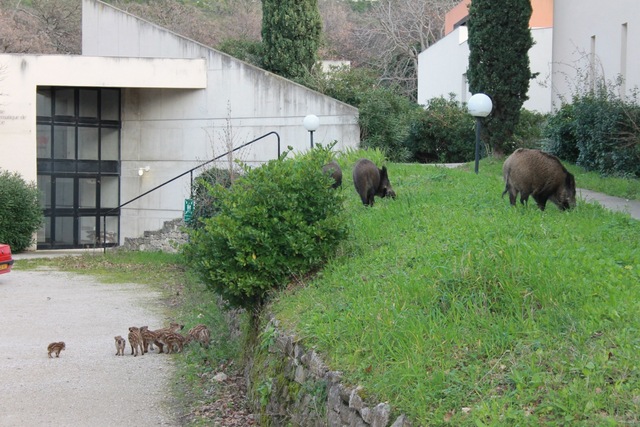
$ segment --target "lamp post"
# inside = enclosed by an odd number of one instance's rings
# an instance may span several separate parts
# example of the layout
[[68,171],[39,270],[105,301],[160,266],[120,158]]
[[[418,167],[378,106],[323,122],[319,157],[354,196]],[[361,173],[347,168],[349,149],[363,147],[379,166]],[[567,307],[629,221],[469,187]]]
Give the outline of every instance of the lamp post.
[[305,117],[303,121],[303,124],[306,130],[309,131],[310,135],[310,146],[312,149],[314,145],[313,140],[313,133],[318,129],[319,125],[320,124],[319,119],[316,115],[310,114]]
[[468,112],[476,118],[476,125],[475,166],[475,173],[478,174],[479,166],[480,131],[481,129],[481,119],[489,115],[492,109],[492,101],[485,93],[477,93],[472,95],[468,102]]

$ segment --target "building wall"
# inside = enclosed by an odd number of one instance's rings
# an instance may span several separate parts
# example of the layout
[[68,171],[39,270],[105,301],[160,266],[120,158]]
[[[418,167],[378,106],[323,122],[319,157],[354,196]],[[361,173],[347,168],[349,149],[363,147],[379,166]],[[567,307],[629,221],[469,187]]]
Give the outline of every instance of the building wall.
[[[531,0],[532,10],[529,26],[532,28],[545,28],[553,26],[553,10],[554,0]],[[455,29],[455,25],[468,16],[468,10],[471,0],[463,0],[445,15],[445,36]]]
[[[448,98],[450,93],[454,94],[456,99],[465,103],[471,95],[466,80],[469,52],[467,27],[463,26],[457,28],[419,55],[418,84],[418,102],[425,105],[429,99],[443,96]],[[531,81],[528,94],[529,98],[524,104],[524,108],[544,113],[549,112],[551,108],[551,97],[550,86],[553,28],[540,28],[531,30],[535,44],[529,51],[531,72],[538,73],[537,78]]]
[[562,0],[554,3],[554,23],[552,93],[554,107],[559,107],[563,100],[570,100],[572,94],[584,92],[590,88],[594,78],[612,82],[621,77],[624,83],[617,88],[618,95],[628,96],[629,92],[640,85],[640,46],[637,42],[640,38],[640,2],[636,0],[619,0],[607,2],[605,10],[600,0]]
[[171,87],[183,89],[205,88],[206,84],[206,71],[204,59],[169,59],[103,58],[62,55],[36,55],[0,54],[0,153],[0,168],[20,173],[25,180],[35,182],[37,177],[36,160],[36,90],[37,86],[108,87]]
[[[272,131],[279,133],[282,150],[291,145],[296,151],[309,149],[310,136],[302,125],[305,115],[314,114],[320,118],[320,127],[314,134],[314,143],[326,144],[337,141],[336,150],[359,146],[359,128],[357,124],[357,109],[171,32],[105,4],[92,0],[83,0],[83,54],[111,57],[203,58],[206,64],[206,90],[128,89],[123,92],[124,101],[122,139],[122,203],[215,156],[225,153],[230,143],[235,147]],[[184,198],[189,196],[190,176],[186,176],[122,209],[121,238],[141,235],[146,230],[160,229],[164,221],[182,215]],[[277,157],[277,139],[271,136],[238,152],[235,158],[255,164]],[[150,171],[141,177],[137,173],[139,168],[149,165]]]

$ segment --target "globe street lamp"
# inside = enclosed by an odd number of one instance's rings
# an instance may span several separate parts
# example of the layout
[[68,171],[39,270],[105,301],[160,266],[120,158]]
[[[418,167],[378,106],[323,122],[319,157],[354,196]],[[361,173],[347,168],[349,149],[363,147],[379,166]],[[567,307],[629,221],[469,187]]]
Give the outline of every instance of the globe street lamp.
[[305,117],[303,121],[303,124],[306,130],[309,131],[310,135],[310,145],[312,149],[314,145],[313,140],[313,133],[318,129],[319,125],[320,124],[319,119],[316,115],[310,114]]
[[481,119],[489,115],[492,109],[492,100],[485,94],[481,93],[477,93],[472,95],[468,102],[468,112],[476,118],[476,134],[475,157],[475,173],[478,174],[479,164],[480,131],[481,129]]

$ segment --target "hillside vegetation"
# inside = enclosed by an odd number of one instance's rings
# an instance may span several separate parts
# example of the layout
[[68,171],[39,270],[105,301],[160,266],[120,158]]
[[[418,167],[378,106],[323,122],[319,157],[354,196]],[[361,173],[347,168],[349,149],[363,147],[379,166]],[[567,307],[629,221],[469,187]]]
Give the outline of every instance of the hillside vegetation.
[[350,237],[336,256],[316,278],[279,296],[270,308],[288,329],[297,334],[306,346],[321,351],[330,367],[343,371],[346,382],[363,386],[363,395],[376,401],[389,401],[396,416],[404,412],[418,425],[605,425],[640,424],[640,223],[623,214],[609,212],[597,205],[579,200],[575,210],[562,212],[550,203],[543,213],[533,204],[513,208],[502,198],[501,161],[482,162],[479,176],[469,166],[457,169],[420,165],[389,164],[390,179],[399,197],[395,200],[377,199],[374,208],[363,208],[346,173],[342,191],[349,192],[346,204],[350,214]]

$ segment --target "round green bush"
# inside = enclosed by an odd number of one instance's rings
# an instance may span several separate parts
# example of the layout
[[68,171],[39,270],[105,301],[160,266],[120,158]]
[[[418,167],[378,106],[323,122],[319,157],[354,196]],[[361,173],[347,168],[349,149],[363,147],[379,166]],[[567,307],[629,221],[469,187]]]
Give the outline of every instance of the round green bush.
[[254,308],[260,306],[272,290],[285,286],[294,278],[301,277],[318,268],[332,255],[347,233],[347,224],[344,212],[342,191],[332,189],[333,178],[322,173],[322,166],[329,161],[331,154],[327,149],[318,146],[304,155],[291,159],[284,156],[253,169],[245,167],[245,173],[228,188],[218,185],[210,187],[211,196],[216,202],[216,215],[201,220],[203,227],[189,230],[190,242],[182,249],[186,259],[209,289],[221,295],[233,307]]
[[473,160],[475,153],[475,134],[474,119],[462,105],[452,97],[448,99],[440,97],[430,100],[417,119],[412,122],[406,144],[414,159],[422,163],[453,162],[465,162]]
[[19,174],[6,171],[0,171],[0,243],[10,244],[13,252],[20,252],[32,245],[34,234],[39,228],[43,221],[43,213],[39,201],[37,186],[33,183],[27,183]]

